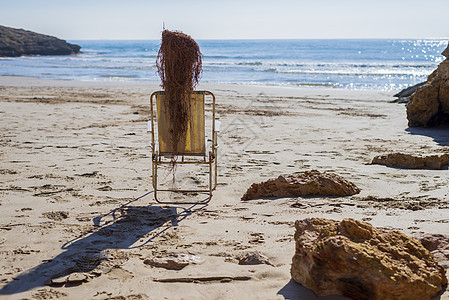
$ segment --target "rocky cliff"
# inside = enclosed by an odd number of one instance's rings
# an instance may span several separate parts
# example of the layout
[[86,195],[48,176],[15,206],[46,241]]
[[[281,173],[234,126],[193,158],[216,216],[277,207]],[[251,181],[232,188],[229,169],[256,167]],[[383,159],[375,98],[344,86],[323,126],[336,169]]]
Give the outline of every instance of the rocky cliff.
[[431,75],[429,75],[426,83],[417,89],[410,97],[407,107],[407,113],[408,125],[411,127],[431,127],[449,124],[449,44],[442,54],[446,58]]
[[65,41],[58,38],[29,31],[21,29],[16,29],[3,26],[0,26],[0,57],[16,57],[26,55],[68,55],[80,53],[80,46],[68,43]]

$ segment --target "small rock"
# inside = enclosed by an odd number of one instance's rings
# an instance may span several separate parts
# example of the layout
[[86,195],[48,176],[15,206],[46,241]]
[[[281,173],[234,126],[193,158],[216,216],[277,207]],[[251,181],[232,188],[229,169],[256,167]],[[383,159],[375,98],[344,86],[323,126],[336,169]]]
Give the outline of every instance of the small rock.
[[67,279],[67,283],[72,283],[72,284],[76,283],[80,283],[86,281],[88,279],[88,275],[87,275],[84,273],[73,273],[69,275]]
[[81,273],[71,273],[71,274],[64,276],[56,278],[46,280],[45,284],[50,285],[58,285],[60,286],[66,284],[66,283],[71,284],[76,284],[89,281],[90,279],[88,275],[89,274]]
[[[407,98],[413,94],[416,90],[419,87],[425,84],[427,82],[422,82],[415,85],[409,87],[394,95],[394,97],[398,97],[399,99],[406,98]],[[408,98],[407,100],[408,103]]]
[[255,252],[249,252],[240,254],[237,258],[239,263],[239,265],[252,265],[265,264],[273,266],[269,259],[258,251],[253,251]]
[[432,252],[433,251],[449,250],[449,235],[437,234],[424,234],[417,237],[421,242],[426,249]]
[[50,284],[55,285],[62,285],[66,283],[69,276],[67,274],[66,276],[58,277],[59,278],[54,278],[49,281]]
[[449,235],[437,234],[431,234],[427,233],[416,237],[419,241],[420,240],[424,247],[431,252],[434,256],[445,269],[449,269]]
[[191,264],[200,264],[204,260],[197,256],[188,254],[172,254],[167,257],[160,257],[162,256],[151,258],[144,260],[144,263],[151,265],[155,267],[159,267],[167,269],[179,270]]
[[98,277],[99,275],[100,277],[103,273],[103,272],[102,270],[98,270],[96,269],[92,271],[91,274]]

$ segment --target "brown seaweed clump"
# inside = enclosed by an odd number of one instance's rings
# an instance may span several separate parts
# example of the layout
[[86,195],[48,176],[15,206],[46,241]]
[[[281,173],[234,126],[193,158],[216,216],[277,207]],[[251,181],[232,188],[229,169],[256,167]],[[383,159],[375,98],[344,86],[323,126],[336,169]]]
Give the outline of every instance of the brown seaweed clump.
[[165,91],[165,108],[168,112],[170,120],[169,127],[173,151],[175,155],[184,149],[185,143],[185,135],[187,131],[189,119],[190,101],[189,95],[193,92],[200,79],[202,71],[202,56],[198,44],[187,34],[177,31],[162,30],[162,42],[158,54],[156,63],[159,75],[162,82],[161,86]]

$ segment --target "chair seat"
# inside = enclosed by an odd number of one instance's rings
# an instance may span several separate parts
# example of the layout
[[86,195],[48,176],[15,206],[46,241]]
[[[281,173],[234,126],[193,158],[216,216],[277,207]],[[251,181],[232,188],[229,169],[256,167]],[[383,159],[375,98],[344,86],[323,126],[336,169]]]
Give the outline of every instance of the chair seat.
[[[212,197],[212,191],[216,189],[217,183],[217,136],[221,122],[215,119],[215,97],[210,91],[196,91],[190,95],[190,104],[187,112],[188,116],[187,130],[183,136],[177,136],[177,140],[173,144],[173,130],[171,130],[170,109],[165,105],[166,97],[165,92],[159,91],[153,93],[150,98],[150,105],[151,119],[148,123],[148,130],[152,136],[152,158],[153,174],[152,179],[156,201],[160,203],[179,203],[174,201],[166,202],[160,201],[157,197],[157,192],[209,192],[209,200],[200,202],[205,203],[210,201]],[[199,189],[158,189],[158,165],[169,164],[173,165],[173,169],[176,164],[202,164],[209,165],[209,190]],[[206,95],[212,96],[212,116],[210,121],[211,137],[209,140],[212,143],[208,149],[206,142],[206,127],[205,100]],[[184,203],[199,203],[197,202],[181,202]],[[154,112],[154,104],[156,107],[156,112]],[[153,100],[154,96],[156,99],[155,103]]]

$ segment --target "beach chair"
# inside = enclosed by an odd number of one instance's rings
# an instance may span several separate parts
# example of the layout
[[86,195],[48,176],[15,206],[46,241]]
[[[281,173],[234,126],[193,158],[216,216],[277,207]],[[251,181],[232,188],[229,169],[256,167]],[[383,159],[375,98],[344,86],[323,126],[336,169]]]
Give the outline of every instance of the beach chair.
[[[156,91],[150,97],[150,119],[148,122],[148,130],[151,134],[152,162],[152,182],[155,200],[159,203],[170,204],[187,204],[208,203],[212,198],[212,192],[216,189],[217,183],[217,147],[218,149],[217,137],[220,125],[220,121],[215,119],[215,98],[214,94],[208,91],[196,91],[190,95],[191,99],[190,106],[188,127],[185,136],[185,141],[174,151],[169,128],[169,116],[168,112],[163,104],[165,100],[165,91]],[[208,165],[208,188],[198,186],[192,189],[168,188],[158,188],[158,166],[165,165],[172,168],[174,173],[176,164],[191,164]],[[160,201],[157,194],[161,192],[181,193],[185,195],[192,193],[208,193],[208,198],[201,201]],[[206,112],[206,98],[211,100],[211,115],[209,121]],[[207,127],[211,128],[209,139],[207,139],[206,132]]]

